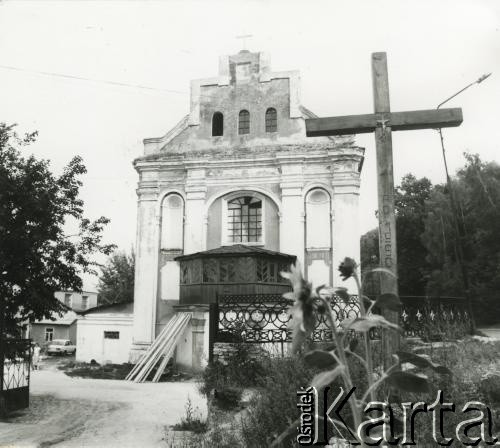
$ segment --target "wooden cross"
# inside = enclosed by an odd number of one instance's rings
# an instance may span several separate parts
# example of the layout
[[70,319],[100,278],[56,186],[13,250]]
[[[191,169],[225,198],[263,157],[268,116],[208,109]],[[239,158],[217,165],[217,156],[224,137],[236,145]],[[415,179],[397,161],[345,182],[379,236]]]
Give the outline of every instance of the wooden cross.
[[[396,226],[394,208],[394,187],[392,141],[392,131],[424,129],[431,129],[458,126],[462,123],[462,112],[460,108],[434,110],[424,110],[404,112],[390,112],[389,90],[386,52],[372,53],[372,73],[374,104],[374,110],[373,114],[306,119],[306,135],[310,137],[342,135],[375,132],[376,146],[378,196],[379,250],[380,265],[393,273],[394,277],[386,275],[381,275],[381,293],[389,293],[398,294],[397,273]],[[387,353],[394,353],[394,348],[398,345],[398,341],[391,346],[391,341],[386,341],[384,345]],[[389,313],[386,317],[397,324],[399,318],[398,313]]]

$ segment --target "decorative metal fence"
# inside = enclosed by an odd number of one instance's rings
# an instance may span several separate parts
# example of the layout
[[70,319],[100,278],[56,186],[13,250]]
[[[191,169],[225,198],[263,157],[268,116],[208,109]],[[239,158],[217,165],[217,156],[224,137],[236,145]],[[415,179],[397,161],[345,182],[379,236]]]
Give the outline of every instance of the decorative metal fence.
[[[292,302],[279,294],[253,295],[218,295],[217,302],[211,306],[211,345],[218,342],[274,344],[283,344],[292,341],[292,332],[289,323],[291,319],[289,312]],[[424,339],[435,339],[452,336],[461,336],[470,332],[471,326],[464,298],[401,297],[402,305],[400,317],[400,325],[406,337],[420,337]],[[360,311],[356,296],[352,296],[347,302],[337,296],[330,298],[330,305],[338,323],[345,319],[359,316]],[[333,340],[332,331],[327,321],[326,315],[316,314],[316,326],[310,339],[315,342],[328,342]],[[379,332],[375,331],[370,335],[374,339],[379,338]]]
[[2,380],[0,383],[0,403],[4,406],[6,410],[14,410],[24,408],[29,406],[29,391],[30,377],[31,355],[31,340],[27,339],[5,339],[2,344],[3,354],[0,353],[0,377]]
[[401,298],[403,304],[400,317],[400,324],[404,332],[407,337],[419,337],[426,340],[441,339],[444,337],[458,337],[471,333],[471,317],[467,309],[467,303],[464,298],[456,297],[438,297],[405,296]]

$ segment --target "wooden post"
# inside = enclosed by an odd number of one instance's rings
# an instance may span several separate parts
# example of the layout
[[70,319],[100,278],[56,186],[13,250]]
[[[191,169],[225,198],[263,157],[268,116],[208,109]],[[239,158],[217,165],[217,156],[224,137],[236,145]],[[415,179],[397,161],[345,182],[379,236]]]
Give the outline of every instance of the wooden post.
[[[380,266],[389,270],[394,275],[380,274],[381,294],[387,293],[398,294],[397,271],[396,223],[395,219],[393,162],[392,145],[392,131],[399,131],[425,129],[432,129],[459,126],[462,122],[462,112],[460,108],[451,109],[427,110],[395,112],[390,112],[390,103],[386,52],[372,53],[372,73],[374,104],[374,114],[368,114],[306,119],[306,135],[310,137],[341,135],[346,135],[375,132],[376,144],[378,204]],[[399,347],[399,333],[383,331],[382,345],[385,355],[385,366],[392,362],[391,356]],[[387,311],[383,314],[389,321],[399,324],[399,313]]]
[[[372,58],[372,74],[374,98],[374,108],[376,114],[381,114],[382,118],[378,122],[375,130],[376,148],[378,201],[379,241],[380,266],[389,270],[395,277],[385,274],[381,274],[380,279],[381,294],[387,293],[398,294],[397,273],[396,219],[395,214],[392,140],[390,120],[384,118],[384,114],[390,115],[390,104],[388,80],[387,61],[385,53],[373,53]],[[391,355],[399,349],[399,335],[392,331],[383,331],[382,340],[382,345],[384,352],[384,362],[386,367],[392,363]],[[385,311],[385,317],[392,322],[399,324],[399,312]]]

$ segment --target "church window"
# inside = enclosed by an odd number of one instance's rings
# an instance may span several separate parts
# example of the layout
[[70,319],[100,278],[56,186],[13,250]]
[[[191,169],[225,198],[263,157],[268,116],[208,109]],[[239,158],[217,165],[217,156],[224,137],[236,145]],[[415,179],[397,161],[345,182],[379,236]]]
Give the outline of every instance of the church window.
[[228,202],[228,243],[235,243],[262,242],[262,200],[251,196],[244,196],[232,200]]
[[246,110],[241,110],[239,113],[239,122],[238,133],[241,135],[250,133],[250,113]]
[[161,249],[166,250],[183,250],[183,231],[184,209],[184,202],[182,197],[179,194],[173,193],[167,195],[163,200],[162,204],[161,221],[162,219],[161,230]]
[[310,190],[306,197],[306,244],[307,248],[327,248],[331,247],[331,228],[330,205],[330,196],[326,191],[320,188]]
[[265,115],[265,122],[266,132],[277,132],[277,113],[276,109],[272,108],[268,108]]
[[222,136],[223,134],[223,130],[224,118],[222,113],[220,112],[216,112],[213,114],[212,123],[212,136]]

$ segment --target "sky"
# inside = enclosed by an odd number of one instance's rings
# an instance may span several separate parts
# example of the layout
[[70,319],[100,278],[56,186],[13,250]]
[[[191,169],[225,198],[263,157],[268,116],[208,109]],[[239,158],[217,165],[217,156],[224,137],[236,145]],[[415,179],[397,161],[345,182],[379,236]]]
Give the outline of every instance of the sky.
[[[372,52],[387,51],[392,111],[431,109],[485,73],[494,73],[485,82],[471,87],[445,106],[463,108],[464,122],[460,127],[443,130],[450,171],[454,172],[464,164],[463,152],[478,153],[484,161],[499,160],[500,120],[500,1],[464,0],[234,1],[31,1],[0,0],[0,121],[18,124],[18,132],[39,130],[39,140],[28,149],[38,156],[50,160],[52,170],[57,173],[76,155],[82,156],[88,169],[81,192],[87,217],[95,219],[102,215],[112,219],[105,232],[105,240],[128,252],[135,243],[137,175],[131,162],[143,153],[142,139],[163,135],[189,112],[189,80],[217,76],[219,55],[235,54],[245,46],[252,51],[268,51],[274,71],[298,69],[301,73],[301,103],[320,116],[363,114],[373,112],[370,57]],[[445,180],[439,136],[435,130],[393,132],[394,169],[396,186],[407,172],[439,184]],[[358,135],[356,144],[366,148],[360,195],[360,226],[362,233],[375,227],[376,191],[375,142],[372,134]],[[85,289],[95,289],[95,279],[85,278]],[[251,34],[245,43],[236,36]]]

